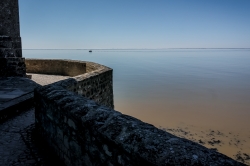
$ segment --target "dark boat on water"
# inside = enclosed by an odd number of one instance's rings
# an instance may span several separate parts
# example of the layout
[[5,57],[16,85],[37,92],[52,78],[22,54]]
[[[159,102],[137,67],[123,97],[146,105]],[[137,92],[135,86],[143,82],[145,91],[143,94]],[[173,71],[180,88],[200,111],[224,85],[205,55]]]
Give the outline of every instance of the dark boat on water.
[[89,50],[89,52],[92,52],[92,50]]

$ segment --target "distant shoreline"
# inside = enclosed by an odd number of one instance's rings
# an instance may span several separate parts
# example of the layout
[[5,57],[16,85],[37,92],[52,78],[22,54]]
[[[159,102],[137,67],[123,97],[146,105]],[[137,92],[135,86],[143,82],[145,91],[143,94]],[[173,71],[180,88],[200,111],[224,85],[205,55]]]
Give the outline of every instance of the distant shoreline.
[[250,49],[250,48],[166,48],[150,49],[132,49],[134,48],[128,49],[130,48],[126,49],[108,49],[110,48],[106,49],[100,48],[94,49],[86,48],[82,49],[80,48],[66,49],[54,48],[56,49],[43,48],[31,49],[27,48],[23,48],[23,50],[164,50],[179,49]]

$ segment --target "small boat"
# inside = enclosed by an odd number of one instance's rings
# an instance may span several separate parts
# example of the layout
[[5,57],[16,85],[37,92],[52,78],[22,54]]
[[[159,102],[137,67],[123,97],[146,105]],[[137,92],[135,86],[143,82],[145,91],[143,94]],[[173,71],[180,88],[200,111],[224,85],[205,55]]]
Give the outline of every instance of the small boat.
[[92,52],[92,50],[89,50],[89,52]]

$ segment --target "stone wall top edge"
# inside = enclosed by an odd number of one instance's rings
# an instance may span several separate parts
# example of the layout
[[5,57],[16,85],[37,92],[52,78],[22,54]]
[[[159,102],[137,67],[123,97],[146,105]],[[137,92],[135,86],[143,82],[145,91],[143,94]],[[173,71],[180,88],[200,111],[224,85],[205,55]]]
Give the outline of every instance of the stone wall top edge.
[[70,77],[77,80],[77,81],[82,79],[83,77],[84,79],[99,75],[102,73],[109,72],[107,71],[112,71],[112,69],[108,68],[100,68],[102,67],[98,68],[97,70],[90,71],[92,72],[87,72],[83,74],[72,77]]
[[50,61],[59,61],[70,62],[85,63],[87,67],[89,64],[90,66],[94,66],[92,70],[82,74],[71,77],[67,79],[56,82],[51,84],[52,85],[60,86],[67,89],[73,85],[77,84],[77,83],[90,78],[101,74],[107,72],[111,72],[114,70],[108,67],[94,62],[84,61],[77,60],[59,59],[43,59],[31,58],[27,58],[26,57],[25,62],[38,61],[39,62]]
[[45,59],[41,58],[26,58],[27,61],[64,61],[73,62],[86,63],[87,61],[74,60],[68,59],[49,59],[43,58]]
[[111,69],[111,68],[108,67],[104,65],[99,64],[99,63],[88,61],[77,60],[65,59],[48,59],[34,58],[26,58],[26,61],[61,61],[76,62],[83,63],[96,65],[97,66],[103,66],[103,67]]
[[90,72],[88,72],[83,74],[68,78],[68,79],[63,80],[50,84],[53,85],[62,87],[66,89],[72,86],[73,85],[75,85],[80,82],[84,80],[89,79],[93,77],[97,76],[106,72],[109,72],[113,70],[109,68],[105,68],[97,70]]
[[32,61],[59,61],[70,62],[85,63],[87,67],[88,65],[93,66],[94,66],[94,69],[89,72],[79,75],[72,77],[73,78],[78,78],[84,75],[88,75],[90,73],[94,73],[102,71],[105,72],[103,71],[114,70],[108,67],[94,62],[86,61],[77,60],[63,59],[42,59],[38,58],[40,59],[36,58],[25,58],[26,63],[27,62]]

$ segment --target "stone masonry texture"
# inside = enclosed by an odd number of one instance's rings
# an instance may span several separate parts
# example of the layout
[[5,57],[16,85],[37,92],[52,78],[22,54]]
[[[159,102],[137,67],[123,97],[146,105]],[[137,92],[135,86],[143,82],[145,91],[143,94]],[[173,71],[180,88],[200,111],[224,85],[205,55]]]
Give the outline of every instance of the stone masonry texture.
[[35,110],[36,128],[42,136],[54,150],[64,163],[69,166],[88,165],[88,166],[95,165],[170,165],[200,165],[219,166],[230,165],[235,166],[240,165],[244,165],[222,154],[193,142],[186,139],[180,138],[166,132],[130,116],[124,115],[110,108],[98,104],[94,101],[69,91],[60,86],[54,84],[36,88],[35,93]]
[[25,61],[24,58],[12,58],[8,57],[10,58],[0,58],[0,77],[3,77],[18,76],[22,77],[26,75],[25,65]]
[[25,67],[24,58],[22,58],[22,50],[20,33],[19,14],[18,4],[18,0],[1,0],[0,3],[0,76],[21,76],[21,77],[25,76],[26,70],[25,72]]
[[27,59],[25,60],[26,68],[26,72],[28,73],[45,74],[49,74],[65,76],[70,76],[72,77],[86,73],[86,62],[82,61],[71,60],[45,59]]
[[[44,73],[51,74],[55,74],[68,75],[73,77],[54,83],[53,85],[61,86],[66,89],[96,101],[98,103],[109,107],[114,109],[113,94],[113,70],[103,65],[91,62],[84,61],[68,60],[62,60],[40,59],[25,59],[26,62],[27,72],[34,73],[38,73],[42,74]],[[52,65],[54,67],[48,67]]]
[[99,104],[100,104],[104,105],[110,108],[114,108],[113,93],[112,74],[112,70],[109,70],[104,72],[102,70],[97,76],[97,73],[90,73],[75,78],[71,78],[61,81],[55,83],[52,85],[55,85],[63,87],[66,89],[88,98],[95,101]]
[[20,32],[19,17],[18,0],[1,0],[0,3],[0,16],[1,20],[0,27],[0,35],[4,35],[14,37],[20,37]]

